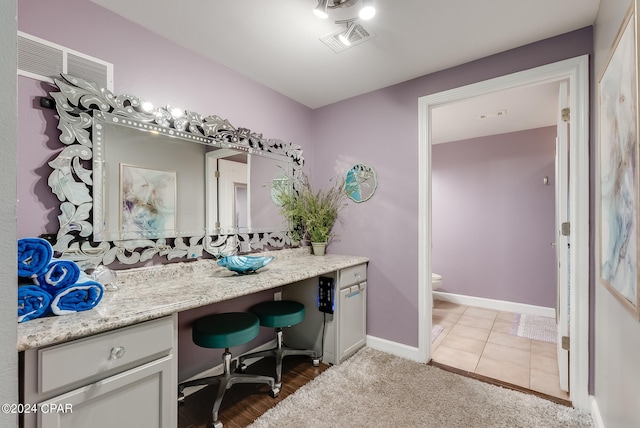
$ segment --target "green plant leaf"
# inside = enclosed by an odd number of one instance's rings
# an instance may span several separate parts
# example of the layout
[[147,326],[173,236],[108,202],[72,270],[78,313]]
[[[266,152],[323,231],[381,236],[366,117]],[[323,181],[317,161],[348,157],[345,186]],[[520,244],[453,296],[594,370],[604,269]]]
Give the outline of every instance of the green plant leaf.
[[345,204],[344,180],[339,179],[333,180],[333,185],[326,189],[315,191],[312,187],[308,176],[303,174],[300,182],[293,186],[298,191],[288,192],[279,192],[277,197],[281,203],[281,214],[289,221],[292,239],[299,241],[307,239],[313,242],[328,242],[332,237],[332,230],[339,216],[339,212]]

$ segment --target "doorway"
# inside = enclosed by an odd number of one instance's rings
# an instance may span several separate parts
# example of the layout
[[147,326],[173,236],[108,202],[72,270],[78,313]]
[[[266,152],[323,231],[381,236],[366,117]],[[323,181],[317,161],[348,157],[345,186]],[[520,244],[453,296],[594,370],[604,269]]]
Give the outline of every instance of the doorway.
[[[443,277],[442,290],[435,291],[432,321],[432,362],[463,370],[473,375],[506,383],[564,400],[569,398],[560,381],[561,377],[555,345],[557,341],[555,312],[557,298],[555,235],[555,155],[559,86],[556,82],[504,91],[493,94],[435,109],[433,113],[434,134],[445,134],[448,126],[479,132],[484,130],[487,134],[456,141],[432,139],[432,270]],[[469,114],[452,114],[450,121],[440,114],[443,108],[462,112],[472,110]],[[497,107],[506,113],[500,117],[480,118]],[[529,123],[535,116],[540,116],[534,123]]]
[[588,153],[589,148],[588,117],[589,106],[588,85],[588,56],[583,56],[435,94],[419,98],[419,321],[419,355],[422,360],[427,361],[431,358],[431,330],[432,326],[431,287],[432,268],[431,263],[432,233],[431,224],[432,204],[431,173],[432,111],[436,108],[458,101],[520,86],[567,80],[569,84],[571,117],[570,154],[569,162],[572,173],[569,184],[570,204],[572,208],[570,216],[572,249],[569,262],[569,273],[573,284],[567,304],[571,308],[569,321],[570,329],[569,343],[570,349],[570,387],[572,404],[579,408],[588,408],[588,328],[589,232],[588,228],[589,198],[589,176]]

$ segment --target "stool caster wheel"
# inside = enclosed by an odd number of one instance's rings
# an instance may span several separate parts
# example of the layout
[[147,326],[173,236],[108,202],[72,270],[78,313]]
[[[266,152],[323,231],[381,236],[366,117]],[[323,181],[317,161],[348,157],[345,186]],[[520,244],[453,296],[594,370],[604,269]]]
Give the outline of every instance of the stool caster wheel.
[[215,421],[214,421],[212,425],[213,428],[223,428],[223,425],[221,421],[219,420]]
[[236,367],[235,372],[238,373],[245,373],[247,368],[247,365],[243,363]]
[[313,361],[313,365],[314,367],[318,367],[320,363],[320,359],[316,358],[314,358]]
[[280,386],[274,386],[273,389],[272,387],[270,392],[269,390],[269,396],[272,398],[276,398],[280,392]]

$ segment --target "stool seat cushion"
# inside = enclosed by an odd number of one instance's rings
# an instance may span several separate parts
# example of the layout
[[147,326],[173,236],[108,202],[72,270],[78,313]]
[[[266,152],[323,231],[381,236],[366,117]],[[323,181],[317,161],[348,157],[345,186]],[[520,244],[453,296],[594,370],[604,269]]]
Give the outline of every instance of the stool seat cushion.
[[192,330],[192,336],[194,343],[202,347],[209,348],[227,348],[236,346],[247,343],[253,339],[258,335],[260,326],[258,317],[252,313],[236,312],[230,312],[205,316],[195,321]]
[[268,301],[260,303],[251,307],[250,311],[259,317],[260,321],[260,325],[267,327],[280,328],[291,326],[299,323],[305,318],[305,308],[303,304],[295,301],[281,300],[283,301]]

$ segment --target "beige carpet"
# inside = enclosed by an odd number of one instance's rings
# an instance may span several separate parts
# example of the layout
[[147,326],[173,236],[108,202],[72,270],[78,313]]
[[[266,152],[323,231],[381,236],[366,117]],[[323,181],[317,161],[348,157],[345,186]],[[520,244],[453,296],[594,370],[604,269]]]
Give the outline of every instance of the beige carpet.
[[470,428],[497,427],[512,428],[593,427],[590,416],[583,412],[530,395],[506,389],[451,373],[432,366],[421,364],[368,348],[364,348],[344,363],[331,368],[268,411],[252,424],[250,428],[273,427],[283,428],[322,427],[348,428],[355,427],[418,427],[441,428],[459,427]]

